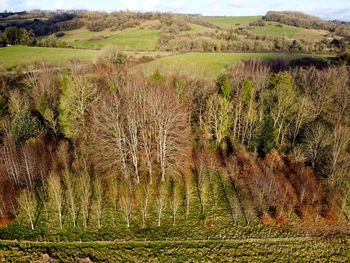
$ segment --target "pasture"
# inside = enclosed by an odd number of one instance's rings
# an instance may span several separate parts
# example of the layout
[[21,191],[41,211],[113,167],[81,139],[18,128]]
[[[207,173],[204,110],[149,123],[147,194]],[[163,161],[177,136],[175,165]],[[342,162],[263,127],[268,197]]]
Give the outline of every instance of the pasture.
[[224,17],[226,16],[221,16],[219,17],[203,17],[203,20],[213,24],[220,27],[227,29],[242,27],[245,27],[249,25],[249,23],[262,18],[262,16],[230,16]]
[[267,60],[279,58],[299,58],[313,56],[306,54],[297,54],[289,55],[274,53],[188,53],[179,55],[165,57],[158,60],[153,61],[148,64],[148,70],[153,71],[158,68],[161,72],[166,72],[189,71],[193,72],[197,74],[201,73],[207,76],[216,76],[228,65],[240,60],[258,59]]
[[[154,50],[157,44],[159,37],[159,32],[155,30],[146,30],[138,29],[132,28],[134,29],[128,29],[118,32],[114,33],[107,30],[103,33],[97,32],[101,34],[81,34],[85,37],[80,39],[78,38],[72,41],[68,41],[68,45],[74,47],[85,48],[92,49],[101,48],[108,45],[116,45],[128,50]],[[109,34],[114,34],[109,36]],[[86,38],[89,37],[89,39]]]
[[64,64],[70,59],[90,60],[93,59],[98,55],[100,51],[65,48],[52,48],[40,47],[18,46],[9,47],[0,49],[0,62],[4,67],[9,69],[15,67],[20,64],[26,64],[30,63],[46,61],[51,64]]

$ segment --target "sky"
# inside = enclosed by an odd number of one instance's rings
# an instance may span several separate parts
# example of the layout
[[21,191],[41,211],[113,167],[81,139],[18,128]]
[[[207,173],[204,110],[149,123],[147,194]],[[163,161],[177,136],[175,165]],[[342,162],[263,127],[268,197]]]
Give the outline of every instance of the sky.
[[123,0],[44,0],[0,0],[0,11],[6,10],[9,11],[18,11],[38,9],[46,10],[63,9],[83,9],[101,11],[115,11],[122,10],[139,11],[143,12],[148,11],[155,11],[179,13],[186,13],[208,15],[233,16],[263,15],[270,10],[278,11],[283,10],[300,11],[309,14],[315,15],[328,20],[336,19],[350,21],[350,0]]

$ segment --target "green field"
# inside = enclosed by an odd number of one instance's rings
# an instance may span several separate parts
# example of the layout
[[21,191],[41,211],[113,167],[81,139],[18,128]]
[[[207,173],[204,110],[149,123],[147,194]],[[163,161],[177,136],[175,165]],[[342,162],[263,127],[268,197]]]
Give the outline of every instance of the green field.
[[284,34],[289,38],[293,38],[295,34],[299,32],[301,29],[302,28],[286,25],[282,25],[282,27],[280,27],[276,26],[280,23],[275,22],[265,21],[265,26],[257,26],[250,30],[254,33],[257,34],[265,35],[280,36],[283,34]]
[[91,50],[87,50],[64,48],[52,48],[20,46],[13,46],[9,47],[0,49],[0,64],[2,64],[7,68],[12,68],[20,64],[24,64],[29,63],[46,61],[51,64],[55,64],[66,63],[70,59],[90,60],[96,57],[99,53],[99,51]]
[[[68,39],[68,45],[73,47],[86,48],[92,49],[95,48],[101,48],[108,45],[115,45],[123,47],[124,49],[145,50],[154,50],[157,44],[160,35],[158,31],[154,30],[129,29],[119,32],[115,33],[112,36],[98,40],[88,40],[93,37],[104,36],[99,32],[101,34],[96,34],[82,33],[83,38],[76,37],[75,40],[69,41]],[[108,34],[107,29],[104,34]],[[72,37],[69,35],[70,39]],[[64,37],[61,39],[64,40]]]
[[[118,31],[111,31],[108,29],[98,32],[94,32],[89,30],[85,27],[81,27],[83,28],[76,29],[74,30],[64,31],[64,36],[59,38],[60,40],[64,40],[68,42],[83,41],[87,41],[94,38],[105,37],[109,37],[118,33]],[[42,38],[46,38],[49,36],[44,36],[46,37],[42,37]]]
[[189,25],[191,29],[191,31],[198,33],[212,32],[215,31],[214,29],[210,28],[195,24],[189,24]]
[[0,241],[0,262],[82,262],[83,259],[95,262],[349,262],[350,258],[350,240],[347,236],[343,238],[298,238],[233,240],[227,241],[223,240],[211,241],[191,241],[117,242],[54,243],[28,242],[12,242]]
[[320,40],[326,36],[329,32],[323,30],[305,29],[302,28],[302,29],[297,32],[294,36],[293,38],[303,40],[312,41],[316,41]]
[[262,16],[229,16],[227,17],[203,17],[203,20],[213,24],[220,27],[227,28],[235,28],[248,26],[249,24],[250,23],[258,19],[262,19]]
[[[180,55],[167,57],[154,61],[150,62],[148,66],[149,70],[154,71],[157,67],[161,71],[166,71],[164,72],[183,70],[188,71],[192,71],[195,73],[199,73],[201,72],[208,76],[214,76],[218,74],[223,70],[225,66],[240,60],[257,59],[270,59],[290,57],[284,54],[272,53],[189,53]],[[311,55],[298,54],[294,54],[291,58],[297,58],[306,57]]]

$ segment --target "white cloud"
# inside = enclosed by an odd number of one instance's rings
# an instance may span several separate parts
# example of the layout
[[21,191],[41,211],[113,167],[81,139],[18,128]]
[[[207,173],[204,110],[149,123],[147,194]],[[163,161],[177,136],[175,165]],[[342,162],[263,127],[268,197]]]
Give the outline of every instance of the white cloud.
[[23,1],[19,0],[0,0],[0,11],[4,11],[5,10],[10,11],[14,11],[23,10],[24,8]]
[[25,3],[25,9],[28,10],[39,9],[40,7],[38,4],[33,1],[29,1]]
[[167,8],[166,9],[173,12],[184,10],[185,6],[184,2],[180,1],[172,1],[167,4]]
[[158,9],[159,4],[158,0],[148,0],[144,2],[141,8],[143,12],[144,11],[154,11]]
[[229,0],[229,4],[230,6],[238,8],[251,7],[252,5],[251,1],[247,0]]
[[67,10],[78,9],[86,9],[86,7],[72,3],[68,3],[64,1],[59,1],[61,2],[56,2],[54,6],[54,9],[63,9]]

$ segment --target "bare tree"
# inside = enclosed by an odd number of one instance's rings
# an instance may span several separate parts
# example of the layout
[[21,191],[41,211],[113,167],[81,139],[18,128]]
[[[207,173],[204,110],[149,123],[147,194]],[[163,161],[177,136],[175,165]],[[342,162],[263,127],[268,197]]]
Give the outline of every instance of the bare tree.
[[118,180],[115,176],[113,176],[109,184],[109,196],[110,200],[112,203],[113,210],[112,211],[112,217],[113,225],[117,224],[116,223],[116,219],[119,206],[120,190],[120,184]]
[[350,170],[350,166],[349,162],[350,160],[347,151],[350,141],[350,131],[347,127],[339,126],[334,129],[332,136],[332,143],[330,151],[330,172],[328,180],[329,180],[331,186],[333,187],[338,184],[342,182],[346,174],[348,174]]
[[154,139],[153,137],[154,130],[151,116],[150,115],[149,108],[147,102],[147,97],[143,95],[140,104],[140,115],[139,122],[141,136],[141,140],[142,146],[144,150],[146,160],[145,160],[148,171],[149,179],[149,183],[152,184],[153,182],[153,156],[152,151]]
[[37,208],[38,204],[34,192],[27,189],[24,189],[18,200],[18,202],[21,212],[22,210],[25,216],[28,220],[30,224],[32,230],[34,230],[35,224],[34,226],[35,219],[35,215]]
[[15,146],[10,143],[8,136],[6,136],[3,141],[3,147],[1,147],[1,153],[2,161],[5,166],[5,168],[7,171],[8,176],[13,180],[16,185],[20,184],[20,182],[22,171],[20,163],[20,159],[19,155]]
[[315,164],[325,158],[326,153],[327,155],[327,150],[329,147],[331,143],[330,139],[331,135],[328,129],[323,124],[317,123],[314,127],[310,128],[305,131],[305,139],[303,143],[303,147],[305,154],[306,160],[310,162],[313,168],[314,166],[315,168]]
[[154,189],[155,193],[156,206],[158,217],[158,226],[162,225],[161,224],[161,220],[165,204],[165,198],[166,194],[165,183],[163,182],[158,182]]
[[97,222],[98,228],[101,228],[102,226],[103,206],[103,196],[104,196],[103,192],[102,183],[100,179],[98,178],[94,180],[94,185],[95,203],[95,210],[97,218]]
[[79,187],[79,188],[80,208],[82,216],[83,226],[86,228],[88,224],[89,213],[89,209],[91,193],[91,188],[90,177],[87,171],[85,171],[80,174]]
[[191,184],[192,178],[190,174],[188,172],[183,178],[184,184],[185,190],[184,188],[185,193],[185,197],[186,201],[185,200],[186,212],[186,221],[187,223],[188,219],[190,212],[190,205],[192,198],[192,193]]
[[187,114],[175,99],[173,98],[171,90],[167,89],[153,88],[149,94],[150,113],[154,124],[157,155],[160,164],[161,178],[162,182],[165,182],[166,169],[173,167],[177,168],[179,165],[183,164],[187,151],[189,132],[189,127],[187,121]]
[[112,169],[117,166],[121,167],[122,174],[126,177],[129,175],[128,170],[129,170],[127,160],[128,150],[126,136],[124,126],[125,121],[121,101],[115,94],[113,97],[103,102],[99,110],[95,112],[94,119],[95,137],[91,146],[92,152],[97,159],[98,167],[104,170],[108,169]]
[[217,145],[219,145],[226,136],[228,136],[232,120],[232,111],[233,107],[231,102],[215,94],[209,98],[207,106],[207,111],[205,121],[208,139],[215,139]]
[[142,183],[141,183],[138,188],[138,199],[140,203],[140,207],[142,216],[142,227],[145,227],[145,223],[146,221],[149,203],[150,193],[150,185],[146,182]]
[[76,192],[76,186],[77,188],[75,176],[67,170],[64,173],[64,179],[66,190],[66,194],[65,194],[68,204],[68,208],[73,224],[74,227],[76,227],[77,215],[78,211],[77,207]]
[[59,226],[61,230],[62,228],[62,213],[64,201],[63,191],[61,183],[59,176],[53,173],[54,174],[51,174],[48,180],[49,194],[49,196],[55,208],[58,218]]
[[135,187],[131,180],[132,179],[125,179],[121,188],[120,195],[120,201],[123,213],[127,226],[128,227],[130,227],[131,218],[133,210],[135,198]]
[[138,117],[137,101],[132,102],[127,105],[129,106],[127,111],[126,122],[126,130],[125,128],[127,147],[128,145],[128,151],[131,155],[131,159],[137,183],[140,183],[139,170],[139,153],[140,143],[138,133],[139,135],[138,119],[137,121]]
[[302,126],[306,123],[314,119],[315,115],[314,114],[315,111],[312,104],[307,97],[301,97],[298,103],[298,106],[296,110],[296,114],[294,116],[293,123],[293,127],[291,131],[292,135],[292,145],[294,145],[297,137]]
[[173,177],[174,178],[171,178],[169,183],[170,191],[170,205],[172,212],[173,219],[173,223],[174,227],[176,223],[176,216],[177,212],[182,200],[181,199],[181,188],[180,190],[181,185],[179,183],[178,179]]

